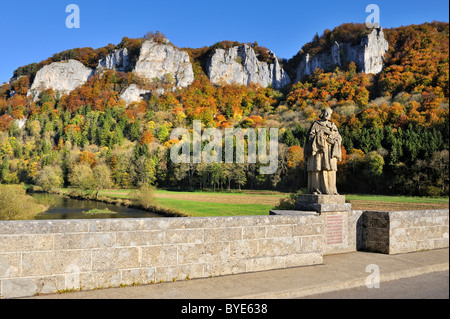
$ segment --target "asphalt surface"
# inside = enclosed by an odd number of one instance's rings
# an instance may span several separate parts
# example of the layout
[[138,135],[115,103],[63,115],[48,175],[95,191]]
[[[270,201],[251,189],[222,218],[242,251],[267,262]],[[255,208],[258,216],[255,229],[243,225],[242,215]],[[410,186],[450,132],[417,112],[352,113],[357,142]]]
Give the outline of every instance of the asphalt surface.
[[434,272],[412,277],[385,282],[380,283],[378,288],[374,287],[370,288],[366,287],[361,287],[308,296],[301,298],[304,299],[449,299],[449,271],[443,271],[441,272]]
[[[362,287],[367,290],[366,285],[375,287],[378,282],[381,288],[372,288],[373,293],[382,291],[386,284],[395,280],[439,272],[447,272],[446,282],[448,290],[449,248],[396,255],[391,255],[363,252],[355,252],[343,254],[324,256],[324,264],[318,265],[266,271],[183,281],[162,283],[120,288],[112,288],[99,290],[36,296],[26,299],[176,299],[292,299],[338,291],[344,293],[332,298],[358,298],[358,292],[345,295],[344,289]],[[421,282],[433,279],[442,280],[431,275],[431,277],[415,278],[419,281],[408,284],[414,286]],[[430,283],[427,287],[432,293],[428,297],[433,298],[433,290],[437,291],[435,297],[441,298],[441,294]],[[404,294],[402,298],[415,298],[415,295],[408,295]],[[400,293],[393,291],[393,296],[399,297]],[[393,282],[394,287],[404,285]]]

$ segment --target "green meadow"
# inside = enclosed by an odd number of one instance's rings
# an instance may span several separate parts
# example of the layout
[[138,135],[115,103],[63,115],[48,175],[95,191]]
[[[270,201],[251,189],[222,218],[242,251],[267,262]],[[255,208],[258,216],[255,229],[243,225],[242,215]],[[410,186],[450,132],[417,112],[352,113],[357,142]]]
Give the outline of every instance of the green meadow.
[[[279,200],[290,195],[286,193],[261,191],[241,192],[202,192],[172,191],[159,189],[154,192],[156,205],[163,208],[174,209],[193,217],[214,216],[258,215],[267,215],[274,206],[278,204]],[[401,204],[405,204],[405,210],[414,209],[414,204],[429,205],[435,204],[448,207],[449,197],[443,197],[436,198],[428,197],[388,196],[375,195],[354,194],[348,194],[345,199],[355,203],[371,205],[378,203],[388,205],[391,203],[396,205]],[[132,199],[131,190],[102,190],[99,195],[117,198],[128,199]]]
[[165,198],[156,200],[158,206],[178,210],[190,216],[198,217],[213,216],[227,216],[250,215],[267,215],[274,206],[259,204],[232,204],[208,202],[192,201]]

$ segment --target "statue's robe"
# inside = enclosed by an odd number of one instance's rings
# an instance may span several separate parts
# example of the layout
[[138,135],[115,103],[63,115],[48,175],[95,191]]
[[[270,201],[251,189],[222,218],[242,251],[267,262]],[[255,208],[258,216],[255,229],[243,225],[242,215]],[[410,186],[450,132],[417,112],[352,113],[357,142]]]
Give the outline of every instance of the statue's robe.
[[329,121],[315,121],[308,132],[307,139],[304,151],[304,157],[306,161],[308,174],[308,189],[311,193],[326,194],[337,194],[336,185],[336,180],[337,162],[341,160],[341,145],[342,139],[335,124]]

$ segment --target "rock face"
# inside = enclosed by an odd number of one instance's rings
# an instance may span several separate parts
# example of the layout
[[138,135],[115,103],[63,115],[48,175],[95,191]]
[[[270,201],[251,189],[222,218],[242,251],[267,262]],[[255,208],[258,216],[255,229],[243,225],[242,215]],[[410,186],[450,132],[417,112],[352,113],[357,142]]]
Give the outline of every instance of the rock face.
[[[166,83],[172,83],[178,87],[188,87],[194,80],[194,72],[188,53],[178,49],[166,39],[157,41],[150,39],[143,43],[135,65],[132,66],[127,48],[114,50],[98,62],[97,70],[92,70],[76,60],[71,60],[51,63],[37,72],[28,94],[33,95],[50,88],[63,94],[67,94],[85,83],[95,73],[106,69],[110,69],[127,72],[132,70],[139,76],[152,80],[156,78]],[[206,62],[206,73],[212,83],[217,85],[234,83],[245,85],[255,83],[265,87],[270,85],[276,89],[283,87],[291,83],[289,76],[283,69],[274,53],[268,50],[270,61],[266,62],[259,61],[257,54],[251,46],[245,44],[225,49],[215,49]],[[383,57],[388,49],[388,43],[385,39],[382,28],[378,28],[362,39],[359,44],[355,44],[343,42],[335,42],[329,51],[312,56],[308,54],[304,54],[297,69],[296,81],[301,80],[303,76],[313,73],[316,68],[330,70],[346,61],[352,61],[356,63],[358,70],[367,73],[379,73],[383,67]],[[153,93],[144,91],[135,86],[130,86],[121,95],[127,103],[140,100],[144,94]]]
[[280,65],[275,55],[272,51],[268,52],[275,63],[262,62],[258,60],[255,51],[249,46],[245,44],[233,47],[228,50],[220,49],[216,49],[214,53],[207,62],[206,72],[210,80],[213,84],[219,84],[224,83],[229,84],[233,83],[247,85],[253,82],[265,87],[271,85],[275,88],[279,88],[291,83],[289,77]]
[[44,67],[36,73],[36,76],[30,89],[28,95],[49,89],[53,89],[54,91],[58,91],[62,94],[67,94],[85,83],[93,74],[93,70],[83,65],[82,63],[75,60],[67,60],[69,61],[55,62]]
[[128,55],[128,51],[127,48],[123,48],[125,49],[115,50],[113,51],[100,61],[97,67],[97,71],[99,71],[103,69],[114,69],[120,71],[125,71],[129,65]]
[[341,66],[340,46],[336,41],[330,50],[332,51],[319,54],[312,57],[308,53],[304,55],[298,67],[297,71],[297,75],[296,82],[302,79],[303,76],[312,74],[318,67],[324,70],[330,70],[337,66]]
[[186,87],[194,81],[194,75],[192,65],[191,65],[188,53],[177,49],[167,41],[163,43],[158,43],[152,40],[147,40],[142,45],[139,58],[134,69],[137,75],[144,77],[150,80],[157,78],[161,80],[165,80],[166,75],[169,74],[173,77],[175,85],[179,87]]
[[150,91],[144,90],[137,88],[139,87],[135,84],[131,84],[120,96],[121,99],[125,101],[127,105],[128,105],[133,102],[138,102],[143,100],[143,96],[152,92]]
[[339,43],[335,42],[330,51],[322,53],[312,56],[308,53],[304,54],[297,69],[297,73],[296,82],[301,80],[303,76],[311,74],[318,68],[329,71],[338,66],[342,66],[342,59],[355,63],[359,71],[369,74],[376,74],[382,71],[384,54],[388,51],[389,45],[385,38],[382,28],[376,28],[367,36],[363,37],[360,43],[356,45],[350,43],[344,42]]
[[160,87],[161,88],[156,88],[149,90],[140,89],[136,84],[132,84],[121,93],[120,98],[125,101],[127,106],[133,102],[139,102],[143,100],[148,100],[153,95],[161,96],[165,91],[165,89]]
[[14,120],[17,124],[20,130],[21,129],[25,126],[25,125],[27,121],[27,118],[21,118],[23,119],[18,119]]

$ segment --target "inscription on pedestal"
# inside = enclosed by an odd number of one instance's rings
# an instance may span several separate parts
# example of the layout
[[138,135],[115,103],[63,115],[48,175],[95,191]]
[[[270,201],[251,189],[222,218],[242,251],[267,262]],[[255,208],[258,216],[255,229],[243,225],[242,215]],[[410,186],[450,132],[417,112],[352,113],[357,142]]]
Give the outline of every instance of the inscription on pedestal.
[[326,216],[326,232],[327,244],[342,244],[343,242],[343,216],[341,215],[330,215]]

